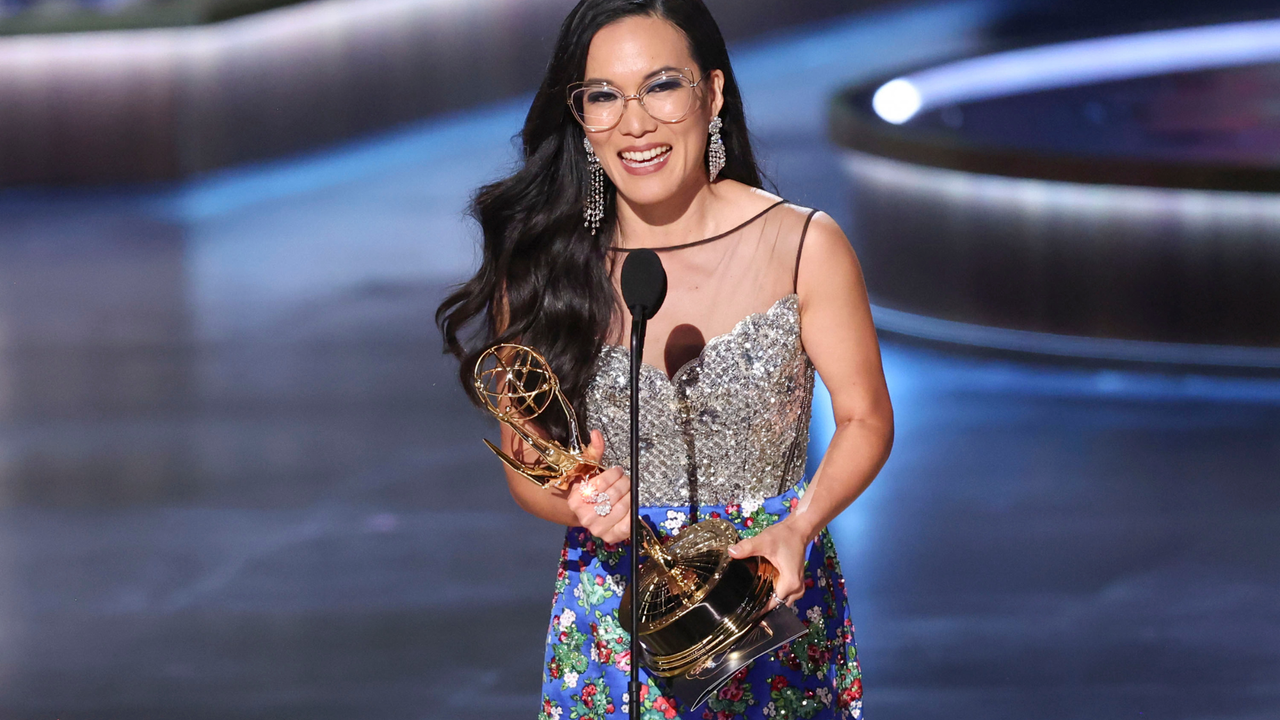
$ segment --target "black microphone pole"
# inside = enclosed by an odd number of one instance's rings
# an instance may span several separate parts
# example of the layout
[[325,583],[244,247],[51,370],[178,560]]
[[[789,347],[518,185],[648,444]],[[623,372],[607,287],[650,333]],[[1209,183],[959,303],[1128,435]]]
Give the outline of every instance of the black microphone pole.
[[632,510],[631,519],[631,555],[630,652],[629,713],[631,720],[638,720],[640,716],[639,651],[638,637],[640,600],[638,590],[640,533],[639,418],[639,380],[647,320],[654,316],[664,301],[666,292],[666,274],[656,253],[648,249],[639,249],[629,253],[622,266],[621,281],[623,298],[632,316],[630,356],[630,473]]

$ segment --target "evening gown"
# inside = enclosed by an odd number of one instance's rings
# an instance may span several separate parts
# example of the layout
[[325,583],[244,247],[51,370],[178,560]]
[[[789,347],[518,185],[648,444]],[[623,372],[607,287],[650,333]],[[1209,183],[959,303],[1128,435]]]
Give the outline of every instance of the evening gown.
[[[727,233],[660,251],[699,254],[678,265],[702,269],[694,278],[669,274],[668,300],[715,301],[710,317],[722,317],[731,329],[708,340],[703,350],[671,375],[647,362],[640,371],[641,513],[662,537],[675,535],[697,519],[725,518],[746,538],[789,515],[803,495],[814,369],[801,343],[799,298],[795,291],[800,255],[813,212],[779,201]],[[861,676],[844,582],[830,535],[825,528],[808,548],[804,595],[793,604],[809,632],[743,668],[705,704],[683,715],[641,668],[641,716],[646,720],[768,718],[861,718]],[[618,606],[629,572],[629,543],[607,544],[581,527],[569,528],[559,563],[544,659],[540,720],[626,718],[628,709],[629,639],[619,625]],[[601,430],[607,444],[603,463],[629,468],[629,358],[624,346],[605,344],[585,398],[585,428]]]

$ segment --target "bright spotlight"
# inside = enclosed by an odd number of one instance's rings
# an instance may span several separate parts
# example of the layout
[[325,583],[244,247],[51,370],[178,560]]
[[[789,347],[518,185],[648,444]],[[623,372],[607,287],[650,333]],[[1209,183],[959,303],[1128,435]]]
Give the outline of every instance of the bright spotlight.
[[905,78],[897,78],[879,87],[872,98],[872,106],[877,115],[889,123],[898,124],[904,123],[911,119],[922,107],[922,96],[914,84]]

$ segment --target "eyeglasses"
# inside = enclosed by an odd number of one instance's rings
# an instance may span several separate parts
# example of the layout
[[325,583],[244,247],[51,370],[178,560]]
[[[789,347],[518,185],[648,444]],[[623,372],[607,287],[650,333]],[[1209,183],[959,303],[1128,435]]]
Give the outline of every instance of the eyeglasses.
[[617,88],[605,82],[574,83],[568,87],[568,102],[576,118],[587,131],[596,132],[609,130],[617,126],[621,120],[628,100],[636,99],[649,115],[660,122],[671,124],[681,121],[694,106],[695,94],[694,89],[701,83],[690,81],[691,71],[685,67],[684,74],[674,71],[665,71],[647,83],[635,95],[625,95]]

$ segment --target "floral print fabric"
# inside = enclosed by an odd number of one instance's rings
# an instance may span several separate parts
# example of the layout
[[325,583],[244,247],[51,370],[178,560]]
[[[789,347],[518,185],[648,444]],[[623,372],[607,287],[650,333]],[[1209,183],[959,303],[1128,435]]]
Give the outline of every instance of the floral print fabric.
[[[659,685],[641,668],[641,717],[645,720],[829,719],[862,718],[862,682],[843,577],[829,533],[824,529],[808,550],[804,595],[794,605],[809,632],[744,667],[705,704],[682,716],[673,699],[662,694]],[[543,694],[539,720],[599,720],[628,717],[629,638],[618,621],[619,600],[626,587],[630,564],[629,544],[608,545],[579,526],[568,530],[557,574],[543,670]],[[699,518],[727,518],[744,538],[753,536],[792,512],[804,490],[804,483],[758,504],[701,507]],[[677,534],[690,523],[687,507],[641,507],[641,513],[662,538]]]

